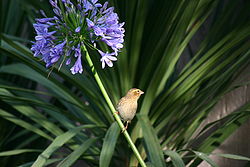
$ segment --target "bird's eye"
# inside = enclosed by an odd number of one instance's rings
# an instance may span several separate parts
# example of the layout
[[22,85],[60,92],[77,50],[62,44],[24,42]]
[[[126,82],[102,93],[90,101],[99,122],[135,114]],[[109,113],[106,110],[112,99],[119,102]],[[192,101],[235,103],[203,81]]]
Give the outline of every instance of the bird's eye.
[[140,93],[139,89],[138,91],[137,89],[137,93]]

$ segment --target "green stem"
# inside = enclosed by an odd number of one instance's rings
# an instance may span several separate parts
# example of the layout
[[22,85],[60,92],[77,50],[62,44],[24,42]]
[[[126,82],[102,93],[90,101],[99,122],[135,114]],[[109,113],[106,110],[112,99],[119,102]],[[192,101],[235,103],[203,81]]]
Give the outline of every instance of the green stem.
[[[109,97],[106,91],[98,74],[94,67],[93,63],[89,55],[85,45],[84,44],[83,49],[86,53],[86,58],[89,65],[93,73],[97,83],[106,101],[114,116],[118,124],[122,130],[125,128],[121,120],[116,112],[116,110]],[[137,159],[142,167],[146,167],[146,165],[139,153],[137,149],[131,139],[127,131],[125,129],[124,133],[123,133],[128,142],[132,149],[134,153],[137,158]]]

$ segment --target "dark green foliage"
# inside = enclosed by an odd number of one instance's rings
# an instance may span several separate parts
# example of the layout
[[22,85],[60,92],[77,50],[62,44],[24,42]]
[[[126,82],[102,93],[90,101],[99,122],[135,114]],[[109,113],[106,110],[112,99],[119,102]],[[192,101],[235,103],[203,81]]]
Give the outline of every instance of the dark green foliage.
[[[129,127],[131,137],[148,166],[182,166],[194,160],[192,166],[197,166],[203,159],[213,166],[217,165],[207,156],[245,122],[250,118],[250,107],[249,103],[237,109],[231,114],[219,120],[206,125],[198,135],[194,135],[207,115],[224,94],[239,87],[249,84],[248,82],[237,85],[231,85],[239,73],[249,64],[250,53],[249,49],[250,25],[249,1],[177,0],[164,0],[160,1],[146,0],[112,0],[121,21],[125,21],[126,36],[125,45],[113,68],[101,70],[98,53],[90,51],[90,56],[94,60],[94,64],[114,105],[130,88],[137,87],[145,92],[139,103],[138,114]],[[116,124],[109,108],[99,89],[87,64],[84,64],[85,72],[81,75],[72,75],[67,67],[62,67],[59,71],[55,68],[48,78],[49,70],[45,68],[43,63],[34,57],[29,49],[34,36],[32,24],[39,8],[50,14],[51,9],[47,1],[42,3],[38,0],[2,0],[1,4],[0,47],[0,122],[1,129],[0,140],[0,161],[3,166],[31,165],[36,161],[36,165],[53,164],[60,166],[69,166],[80,160],[91,166],[138,166],[138,162]],[[235,159],[250,160],[239,156],[224,154],[219,156]],[[193,42],[199,43],[194,47]]]

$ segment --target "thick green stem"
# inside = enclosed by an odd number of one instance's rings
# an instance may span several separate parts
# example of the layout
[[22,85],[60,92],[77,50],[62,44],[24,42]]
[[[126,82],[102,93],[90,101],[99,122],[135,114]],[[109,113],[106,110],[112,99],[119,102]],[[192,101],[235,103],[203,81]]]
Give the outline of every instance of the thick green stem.
[[[98,85],[104,97],[116,120],[121,129],[124,129],[124,126],[121,120],[116,112],[116,110],[109,97],[105,89],[97,72],[94,67],[93,63],[90,57],[86,48],[86,46],[83,46],[83,49],[86,53],[86,58],[89,65],[92,71]],[[125,129],[124,133],[123,133],[128,142],[132,149],[139,162],[142,167],[146,167],[146,165],[142,158],[141,157],[137,149],[131,139],[127,131]]]

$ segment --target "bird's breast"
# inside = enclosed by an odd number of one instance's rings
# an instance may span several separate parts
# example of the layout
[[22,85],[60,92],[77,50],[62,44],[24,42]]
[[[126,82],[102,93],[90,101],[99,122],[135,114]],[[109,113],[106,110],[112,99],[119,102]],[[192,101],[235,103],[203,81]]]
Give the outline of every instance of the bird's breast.
[[135,115],[137,107],[137,102],[133,102],[130,101],[126,102],[122,104],[117,106],[117,111],[118,109],[119,114],[124,121],[128,121],[132,120]]

